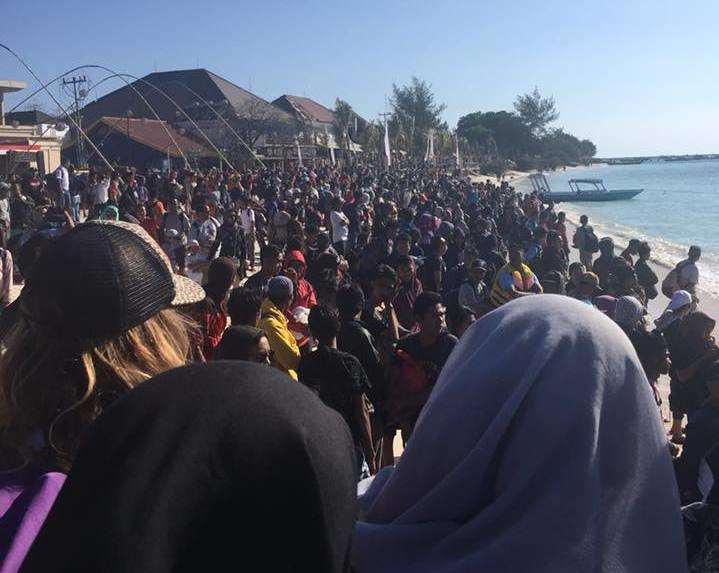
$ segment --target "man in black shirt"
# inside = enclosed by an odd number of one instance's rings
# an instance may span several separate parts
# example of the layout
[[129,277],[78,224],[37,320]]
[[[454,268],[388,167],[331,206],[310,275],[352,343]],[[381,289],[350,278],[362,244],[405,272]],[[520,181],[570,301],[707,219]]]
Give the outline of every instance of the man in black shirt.
[[382,448],[382,439],[384,434],[385,404],[387,397],[387,379],[383,362],[375,340],[360,317],[365,303],[364,294],[358,285],[346,285],[339,289],[336,296],[336,303],[341,321],[341,325],[337,340],[339,349],[352,355],[358,359],[369,379],[371,386],[368,395],[374,407],[374,413],[372,418],[373,438],[376,451],[381,452]]
[[281,253],[279,248],[271,243],[262,247],[260,256],[261,260],[261,267],[259,271],[247,279],[244,286],[251,291],[263,294],[270,279],[275,276],[279,272],[281,264]]
[[388,421],[385,433],[382,465],[393,465],[394,455],[391,445],[396,429],[401,429],[405,443],[409,438],[421,411],[448,358],[457,343],[457,338],[447,331],[445,318],[446,310],[438,293],[428,291],[421,294],[416,298],[414,311],[420,331],[404,338],[398,343],[394,363],[392,369],[387,408]]
[[310,312],[308,321],[311,334],[319,341],[316,351],[302,357],[298,371],[299,381],[314,390],[325,404],[340,413],[348,424],[354,440],[358,463],[358,476],[362,478],[362,468],[366,460],[371,476],[376,473],[369,411],[365,394],[369,387],[369,381],[358,359],[351,355],[337,350],[337,338],[340,328],[339,316],[336,311],[325,305],[316,305]]
[[341,323],[338,339],[338,348],[356,357],[360,362],[369,378],[371,385],[370,397],[375,407],[376,413],[382,410],[382,406],[386,393],[386,382],[384,370],[374,338],[360,319],[364,304],[364,296],[360,288],[356,285],[348,285],[340,288],[337,293],[336,300]]

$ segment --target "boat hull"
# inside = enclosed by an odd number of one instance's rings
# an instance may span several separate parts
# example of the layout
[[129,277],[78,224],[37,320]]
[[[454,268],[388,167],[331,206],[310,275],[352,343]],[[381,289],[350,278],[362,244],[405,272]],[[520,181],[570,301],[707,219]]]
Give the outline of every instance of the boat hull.
[[551,200],[556,203],[561,202],[598,202],[622,200],[626,200],[631,199],[641,193],[644,189],[636,189],[632,190],[612,190],[604,192],[595,192],[591,191],[575,193],[573,192],[556,192],[546,193],[542,196],[545,202]]

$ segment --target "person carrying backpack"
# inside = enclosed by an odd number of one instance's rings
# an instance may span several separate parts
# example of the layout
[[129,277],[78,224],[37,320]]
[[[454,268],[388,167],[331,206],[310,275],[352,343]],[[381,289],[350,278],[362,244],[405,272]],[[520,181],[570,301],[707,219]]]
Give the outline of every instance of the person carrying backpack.
[[191,228],[190,220],[182,210],[179,201],[176,199],[170,202],[168,211],[163,216],[159,231],[159,236],[161,245],[170,259],[177,269],[180,274],[184,274],[186,270],[186,262],[188,238]]
[[674,269],[668,273],[662,282],[661,287],[662,293],[668,298],[672,298],[675,291],[684,290],[692,294],[695,307],[698,302],[696,293],[696,289],[699,279],[699,272],[696,263],[701,258],[701,249],[697,246],[693,246],[689,248],[688,258],[678,263]]
[[582,215],[580,219],[581,226],[577,228],[573,238],[574,247],[578,249],[580,253],[580,262],[588,269],[592,269],[593,259],[593,255],[599,251],[599,240],[592,227],[588,225],[589,220],[586,215]]

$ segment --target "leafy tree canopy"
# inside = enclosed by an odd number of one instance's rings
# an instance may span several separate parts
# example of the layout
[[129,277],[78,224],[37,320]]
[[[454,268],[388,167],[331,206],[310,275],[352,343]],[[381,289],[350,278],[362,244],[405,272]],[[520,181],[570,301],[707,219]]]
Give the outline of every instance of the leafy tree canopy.
[[393,85],[393,91],[390,101],[393,112],[392,123],[396,125],[397,131],[403,134],[406,139],[409,153],[413,155],[420,155],[424,153],[425,143],[429,130],[446,127],[440,117],[446,106],[438,102],[428,83],[413,76],[409,85],[401,86]]
[[559,118],[559,114],[556,108],[556,104],[553,97],[543,97],[536,86],[531,93],[518,96],[514,103],[515,110],[523,122],[530,130],[534,136],[540,137],[546,134],[548,126]]

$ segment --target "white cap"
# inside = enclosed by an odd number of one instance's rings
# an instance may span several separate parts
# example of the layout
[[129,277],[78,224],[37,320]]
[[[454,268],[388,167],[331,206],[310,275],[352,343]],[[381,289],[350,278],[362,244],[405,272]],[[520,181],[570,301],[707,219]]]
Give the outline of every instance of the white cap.
[[692,303],[692,295],[688,292],[684,290],[678,290],[673,293],[670,303],[667,308],[667,310],[675,311],[683,307]]

